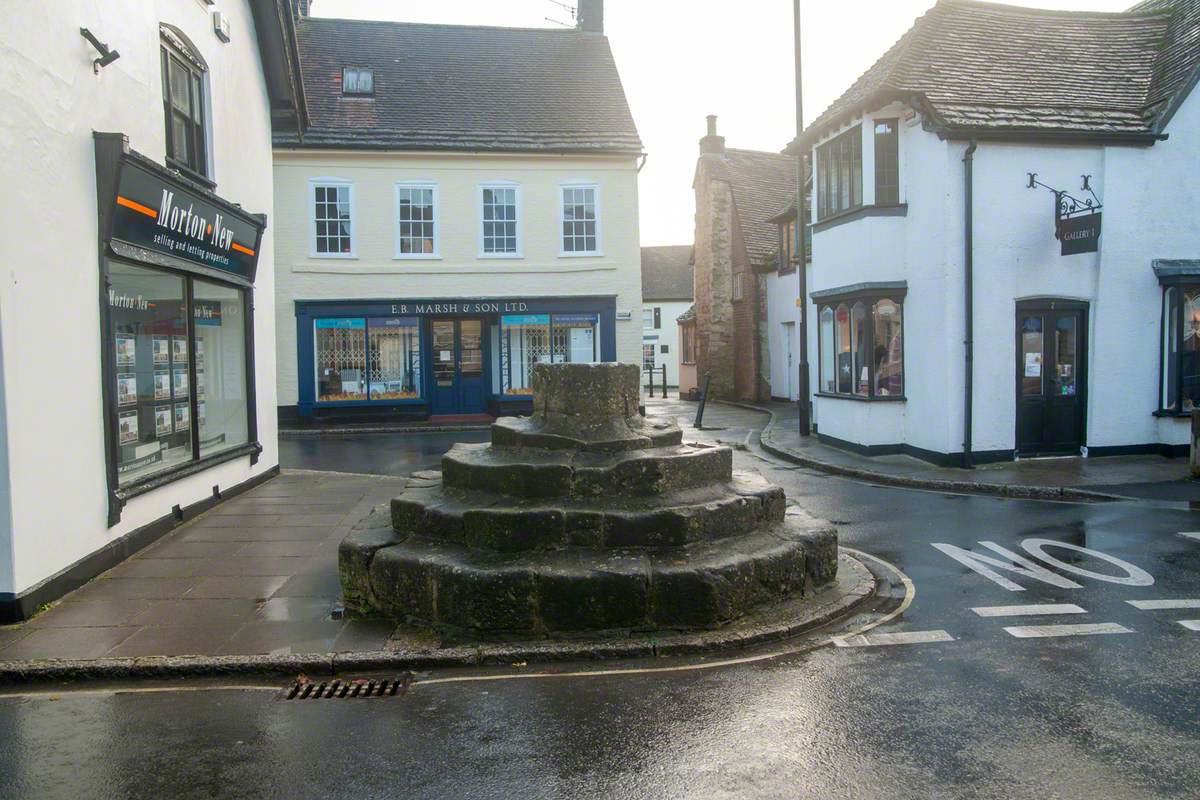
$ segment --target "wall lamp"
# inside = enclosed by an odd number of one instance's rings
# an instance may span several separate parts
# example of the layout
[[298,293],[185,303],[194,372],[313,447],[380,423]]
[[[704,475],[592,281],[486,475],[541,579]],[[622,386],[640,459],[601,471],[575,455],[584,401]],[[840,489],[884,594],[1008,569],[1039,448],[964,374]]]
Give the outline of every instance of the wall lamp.
[[100,53],[101,57],[93,60],[93,66],[94,74],[98,74],[100,69],[110,64],[119,58],[121,54],[116,50],[110,49],[108,45],[99,41],[86,27],[80,27],[80,34],[91,43],[92,46]]

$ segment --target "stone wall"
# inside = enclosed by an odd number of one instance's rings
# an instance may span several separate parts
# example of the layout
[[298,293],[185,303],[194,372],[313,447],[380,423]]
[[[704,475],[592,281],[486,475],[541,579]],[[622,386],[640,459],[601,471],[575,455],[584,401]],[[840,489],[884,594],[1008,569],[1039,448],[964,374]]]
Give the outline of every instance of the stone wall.
[[694,284],[697,327],[697,376],[702,387],[704,374],[711,371],[712,378],[710,391],[714,397],[735,397],[735,354],[734,309],[730,299],[734,248],[733,198],[728,182],[712,179],[708,161],[720,156],[705,154],[699,159],[694,187],[696,200],[696,224],[694,262]]

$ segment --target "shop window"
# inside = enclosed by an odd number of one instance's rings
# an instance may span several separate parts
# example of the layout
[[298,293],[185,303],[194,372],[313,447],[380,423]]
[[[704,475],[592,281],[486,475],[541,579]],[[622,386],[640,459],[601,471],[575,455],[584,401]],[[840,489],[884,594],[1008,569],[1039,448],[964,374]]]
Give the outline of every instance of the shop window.
[[314,227],[312,255],[318,257],[354,257],[353,220],[354,186],[349,182],[314,181],[311,186],[313,205],[313,221]]
[[366,323],[364,318],[331,318],[315,320],[317,383],[317,402],[356,401],[366,399],[367,340],[365,335]]
[[[114,402],[118,485],[122,486],[249,441],[246,310],[244,290],[110,260],[109,265],[109,338],[114,348]],[[190,302],[194,324],[189,324],[186,312]]]
[[194,343],[196,418],[201,456],[248,442],[247,420],[246,349],[245,309],[241,290],[196,279],[193,290]]
[[436,197],[436,187],[432,185],[409,185],[402,184],[396,186],[397,240],[396,258],[436,257],[438,252]]
[[414,317],[321,318],[314,321],[317,392],[317,402],[344,402],[414,400],[421,398],[421,350],[420,321]]
[[367,350],[369,383],[368,387],[369,399],[380,400],[418,399],[420,395],[421,375],[421,361],[419,327],[419,320],[415,318],[384,317],[367,320],[368,341]]
[[206,67],[200,56],[182,35],[163,25],[159,30],[162,38],[160,52],[163,101],[166,130],[166,160],[170,165],[202,178],[207,185],[209,181],[207,132],[205,114]]
[[561,188],[561,201],[562,255],[599,254],[599,233],[598,188],[594,186],[570,186]]
[[504,395],[529,394],[531,390],[532,367],[536,363],[550,363],[550,315],[536,315],[511,315],[502,317],[500,338],[501,350],[501,390]]
[[818,214],[820,220],[862,206],[862,126],[856,126],[817,148],[817,186]]
[[818,318],[819,392],[828,395],[843,395],[867,399],[902,398],[904,389],[903,366],[902,295],[888,297],[871,296],[849,297],[840,302],[821,303]]
[[1161,372],[1162,380],[1160,406],[1161,412],[1189,414],[1200,405],[1200,286],[1166,286],[1163,297]]
[[501,317],[498,340],[499,350],[500,391],[507,395],[523,395],[531,393],[532,367],[538,363],[584,363],[598,361],[598,314],[531,314],[527,315],[507,315]]
[[481,186],[481,256],[502,256],[516,257],[520,255],[518,190],[516,186]]
[[899,203],[898,131],[898,119],[885,119],[874,121],[874,159],[875,181],[875,205],[894,205]]

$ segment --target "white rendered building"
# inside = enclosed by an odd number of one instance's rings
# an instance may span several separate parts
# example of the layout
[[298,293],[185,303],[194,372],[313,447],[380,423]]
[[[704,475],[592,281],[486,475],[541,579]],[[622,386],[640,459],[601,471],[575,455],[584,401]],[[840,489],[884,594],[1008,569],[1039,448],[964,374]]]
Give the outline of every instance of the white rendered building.
[[642,307],[642,348],[643,384],[649,386],[649,370],[653,371],[656,390],[663,387],[663,368],[665,367],[666,387],[678,387],[681,352],[677,319],[692,306],[693,266],[691,262],[692,245],[641,247]]

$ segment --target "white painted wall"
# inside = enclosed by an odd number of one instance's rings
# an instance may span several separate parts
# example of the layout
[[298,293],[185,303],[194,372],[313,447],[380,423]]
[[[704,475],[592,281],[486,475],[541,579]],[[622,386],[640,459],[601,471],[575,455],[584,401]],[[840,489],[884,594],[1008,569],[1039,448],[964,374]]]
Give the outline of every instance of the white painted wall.
[[[795,400],[799,397],[799,377],[797,372],[800,361],[800,350],[798,321],[799,313],[796,303],[799,293],[799,279],[795,271],[781,276],[777,273],[766,274],[767,296],[767,325],[770,393],[772,397]],[[787,362],[791,353],[791,365]]]
[[[274,185],[278,220],[275,253],[277,277],[278,404],[295,405],[298,399],[295,311],[296,300],[530,296],[554,297],[615,295],[617,312],[630,312],[630,320],[616,320],[617,359],[629,363],[641,363],[641,286],[636,159],[632,157],[547,156],[464,153],[358,152],[278,149],[274,155]],[[315,258],[310,253],[311,220],[310,178],[345,178],[355,186],[356,258]],[[438,186],[439,259],[397,259],[394,188],[400,181],[429,181]],[[487,181],[512,181],[520,186],[521,258],[480,258],[478,186]],[[559,187],[568,182],[592,182],[600,185],[601,256],[560,256]]]
[[[1199,192],[1194,179],[1200,159],[1200,98],[1188,98],[1168,128],[1170,138],[1151,147],[1055,146],[982,142],[975,155],[975,338],[973,446],[976,451],[1013,449],[1015,436],[1015,315],[1017,301],[1046,295],[1089,302],[1087,444],[1091,447],[1187,442],[1187,421],[1153,417],[1158,405],[1161,288],[1150,267],[1154,258],[1200,258],[1200,229],[1193,220]],[[861,444],[907,444],[945,454],[962,451],[963,387],[963,158],[966,142],[944,142],[912,120],[900,128],[901,193],[909,208],[905,217],[867,217],[815,233],[811,289],[820,290],[869,281],[907,281],[904,312],[906,403],[870,403],[818,396],[815,401],[821,433]],[[1088,174],[1105,207],[1100,253],[1062,257],[1053,234],[1053,196],[1044,189],[1027,189],[1028,171],[1047,184],[1080,194],[1080,175]],[[874,181],[865,153],[874,144],[864,135],[864,201],[870,203]],[[810,339],[816,344],[816,309],[810,310]],[[809,354],[817,387],[816,348]],[[894,107],[870,116],[895,116]],[[876,406],[894,406],[897,411],[877,412]]]
[[[655,387],[661,386],[661,368],[665,363],[667,370],[667,385],[674,387],[679,386],[679,362],[680,356],[677,318],[691,307],[692,301],[670,301],[644,300],[643,309],[659,309],[660,317],[660,328],[644,327],[642,332],[644,344],[649,344],[652,340],[655,345],[655,368],[660,371],[655,373]],[[643,372],[643,386],[648,385],[648,378]],[[668,353],[664,354],[661,350],[662,345],[668,346]]]
[[[0,209],[9,233],[0,238],[0,323],[7,441],[9,514],[0,513],[11,556],[11,567],[0,567],[0,590],[20,593],[130,531],[210,495],[214,484],[229,488],[276,465],[273,225],[269,106],[248,2],[221,3],[231,23],[232,41],[224,45],[213,35],[209,6],[193,0],[58,0],[5,4],[0,29],[0,109]],[[108,529],[101,382],[95,177],[92,131],[124,131],[134,149],[161,163],[165,145],[159,54],[159,22],[179,27],[201,51],[210,68],[216,193],[252,211],[268,213],[270,222],[262,243],[255,295],[255,324],[259,436],[265,450],[256,467],[238,459],[131,500],[117,526]],[[78,32],[84,26],[121,53],[120,58],[94,76],[91,62],[98,54]]]

